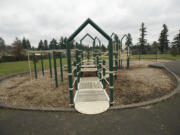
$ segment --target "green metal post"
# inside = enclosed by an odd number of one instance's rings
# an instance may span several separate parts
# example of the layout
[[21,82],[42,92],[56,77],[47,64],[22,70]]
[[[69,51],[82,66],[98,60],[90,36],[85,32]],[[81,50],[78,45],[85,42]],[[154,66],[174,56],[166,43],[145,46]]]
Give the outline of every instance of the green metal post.
[[44,75],[44,69],[43,56],[41,52],[41,65],[42,69],[41,67],[42,71],[43,77]]
[[48,53],[49,63],[50,74],[50,78],[52,78],[52,70],[51,59],[51,55],[52,54]]
[[103,88],[105,89],[106,88],[106,84],[105,80],[106,74],[105,61],[104,59],[103,62]]
[[88,61],[89,63],[89,57],[90,59],[89,52],[89,47],[88,50],[88,56],[87,54]]
[[56,60],[56,53],[57,52],[53,51],[53,56],[54,66],[54,70],[55,80],[56,88],[58,88],[58,84],[57,73]]
[[60,68],[61,78],[61,82],[63,82],[63,68],[62,59],[62,55],[60,51],[59,55],[60,59]]
[[74,62],[74,67],[76,67],[76,69],[74,71],[75,81],[76,79],[75,84],[75,89],[78,90],[78,89],[77,85],[78,87],[77,83],[78,85],[77,80],[77,65],[75,60]]
[[117,55],[116,53],[115,55],[115,72],[116,70],[115,75],[115,79],[117,79],[117,72],[118,68],[117,65],[118,67]]
[[37,72],[36,63],[36,61],[37,63],[35,54],[34,52],[33,57],[34,69],[35,77],[37,80]]
[[128,56],[129,47],[127,47],[127,67],[126,67],[128,70],[130,65],[129,64],[129,54]]
[[113,86],[113,48],[111,47],[113,47],[112,43],[112,39],[110,40],[109,41],[109,70],[110,74],[109,72],[110,79],[109,77],[110,81],[110,87],[109,85],[110,91],[110,104],[113,105],[113,96],[114,98],[113,94],[114,96],[113,91],[114,87]]
[[69,39],[66,44],[67,50],[67,59],[68,69],[68,73],[69,87],[70,101],[70,105],[73,105],[74,102],[73,101],[74,94],[73,93],[73,86],[72,75],[72,71],[71,58],[70,43]]

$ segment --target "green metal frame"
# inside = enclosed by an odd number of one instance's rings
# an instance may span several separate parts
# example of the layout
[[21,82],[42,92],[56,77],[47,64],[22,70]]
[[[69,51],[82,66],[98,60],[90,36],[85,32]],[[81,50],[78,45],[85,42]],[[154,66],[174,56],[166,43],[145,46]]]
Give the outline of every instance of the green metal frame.
[[[127,47],[127,64],[126,68],[129,69],[130,65],[130,62],[128,61],[130,61],[128,53],[129,47]],[[128,40],[128,36],[125,34],[124,34],[120,41],[121,49],[122,47],[122,40],[126,37]]]
[[86,37],[90,37],[93,41],[95,40],[88,32],[87,34],[83,36],[80,40],[80,43],[82,46],[82,42]]
[[[86,37],[90,37],[93,41],[93,49],[94,47],[94,43],[95,39],[88,33],[87,34],[83,36],[80,40],[80,41],[81,46],[83,41]],[[88,54],[87,59],[88,57],[88,63],[89,61],[89,47],[88,50]]]
[[73,101],[73,96],[74,98],[73,92],[73,88],[72,73],[71,56],[71,50],[70,43],[84,28],[89,24],[94,28],[101,34],[109,41],[109,64],[110,80],[110,104],[113,104],[113,56],[112,41],[111,37],[106,33],[96,24],[89,18],[68,38],[66,43],[67,49],[67,56],[68,72],[69,89],[70,99],[70,103],[71,105],[74,104]]

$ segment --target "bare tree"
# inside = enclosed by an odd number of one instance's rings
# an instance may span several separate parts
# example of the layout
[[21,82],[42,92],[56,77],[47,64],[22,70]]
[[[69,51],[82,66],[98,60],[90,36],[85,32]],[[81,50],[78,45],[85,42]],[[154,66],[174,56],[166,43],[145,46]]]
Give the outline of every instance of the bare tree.
[[24,55],[25,55],[25,50],[23,48],[21,40],[20,41],[17,37],[14,42],[12,44],[13,48],[12,53],[16,58],[18,60],[22,60]]

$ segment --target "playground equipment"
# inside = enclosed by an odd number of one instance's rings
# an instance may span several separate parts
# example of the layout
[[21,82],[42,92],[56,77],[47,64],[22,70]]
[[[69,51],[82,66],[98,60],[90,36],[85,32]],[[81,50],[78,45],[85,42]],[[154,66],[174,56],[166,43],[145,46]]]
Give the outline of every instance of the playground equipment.
[[[83,36],[80,40],[80,42],[81,46],[83,41],[86,37],[90,37],[93,41],[93,45],[92,45],[94,48],[95,40],[91,35],[87,33],[87,34]],[[89,63],[90,55],[90,50],[88,46],[88,48],[87,57]]]
[[[38,79],[38,73],[37,66],[38,62],[37,61],[37,57],[40,57],[41,69],[42,74],[43,76],[45,75],[44,58],[45,56],[47,61],[48,58],[49,72],[49,77],[51,78],[53,77],[52,73],[53,69],[52,69],[54,66],[54,75],[55,87],[58,88],[58,79],[57,68],[57,64],[56,60],[57,58],[57,54],[59,57],[59,61],[60,77],[62,83],[63,81],[63,67],[62,54],[66,52],[67,51],[62,49],[60,50],[42,50],[38,51],[32,50],[34,51],[30,51],[26,52],[28,53],[28,59],[30,75],[31,81],[33,77],[32,76],[31,64],[30,59],[31,54],[33,58],[32,60],[33,60],[34,73],[35,79]],[[53,59],[53,67],[52,64],[52,57]]]
[[[108,109],[110,104],[112,105],[113,103],[113,50],[112,41],[111,37],[107,34],[97,25],[90,19],[87,19],[67,40],[66,47],[67,45],[67,55],[68,71],[69,89],[70,99],[70,103],[71,105],[75,105],[75,109],[82,113],[91,114],[100,113]],[[85,27],[89,24],[94,28],[101,34],[109,41],[109,73],[108,71],[109,77],[109,81],[106,79],[104,71],[105,65],[103,67],[103,73],[102,71],[102,60],[100,60],[100,54],[97,54],[99,53],[92,51],[94,52],[93,57],[97,58],[93,60],[92,61],[93,66],[95,65],[95,69],[94,66],[93,68],[89,66],[88,68],[92,68],[90,70],[98,71],[97,72],[97,77],[81,77],[82,72],[81,71],[83,67],[87,67],[84,60],[83,62],[82,59],[82,51],[81,49],[77,44],[76,49],[76,61],[75,59],[73,66],[74,64],[73,70],[72,67],[71,60],[72,62],[71,55],[70,43]],[[105,89],[102,89],[105,87],[105,83],[109,85],[110,93],[110,95],[108,96]],[[76,90],[75,93],[75,97],[73,92],[74,88]],[[103,64],[105,64],[104,60]]]
[[[126,37],[127,41],[128,39],[128,37],[125,33],[123,36],[119,41],[119,37],[113,32],[111,35],[112,38],[114,35],[115,39],[113,43],[113,50],[115,58],[115,66],[117,62],[119,69],[122,68],[122,64],[123,60],[126,60],[126,68],[129,69],[130,65],[130,51],[129,47],[130,45],[128,42],[126,45],[126,53],[123,51],[122,46],[122,42],[125,37]],[[117,71],[116,68],[115,70]],[[119,65],[118,63],[119,61]]]
[[[126,47],[126,59],[125,57],[125,55],[122,56],[124,56],[124,57],[126,60],[126,68],[129,69],[130,65],[130,53],[129,48],[130,44],[128,43],[127,42]],[[125,37],[126,37],[127,41],[128,40],[128,36],[125,34],[124,34],[120,41],[121,51],[123,54],[124,54],[125,54],[125,53],[123,53],[122,49],[122,42]]]

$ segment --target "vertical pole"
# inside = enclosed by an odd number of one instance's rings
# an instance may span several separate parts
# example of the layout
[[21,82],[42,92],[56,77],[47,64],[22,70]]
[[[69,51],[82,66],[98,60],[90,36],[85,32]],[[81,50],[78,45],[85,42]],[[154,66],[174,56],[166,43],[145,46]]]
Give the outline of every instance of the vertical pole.
[[74,98],[73,92],[73,88],[72,75],[72,71],[71,58],[70,45],[70,41],[67,41],[66,45],[67,49],[67,59],[68,69],[68,73],[69,87],[70,102],[70,105],[73,105],[73,96]]
[[121,59],[119,57],[119,69],[121,69]]
[[60,59],[60,68],[61,78],[61,82],[63,82],[63,68],[62,59],[62,55],[60,51],[59,55]]
[[105,79],[106,75],[105,62],[105,60],[103,60],[103,87],[105,90],[106,87],[106,83],[105,81],[106,77]]
[[37,71],[36,64],[37,60],[36,62],[36,56],[34,52],[33,57],[34,69],[35,77],[37,80]]
[[96,57],[97,63],[96,61],[97,67],[97,75],[99,78],[99,56],[97,54]]
[[129,69],[129,47],[127,47],[127,69]]
[[29,71],[31,80],[32,83],[32,75],[31,66],[30,62],[31,64],[30,60],[29,53],[28,51],[28,59],[29,69],[30,73]]
[[111,47],[113,47],[112,43],[112,39],[109,39],[109,73],[110,79],[109,77],[110,81],[110,87],[109,85],[110,91],[110,104],[113,105],[113,88],[114,90],[113,83],[113,48]]
[[74,61],[74,67],[76,67],[74,71],[75,81],[75,89],[78,90],[77,83],[78,85],[77,80],[77,63],[78,62]]
[[88,56],[87,54],[88,60],[88,64],[89,62],[89,47],[88,50]]
[[56,60],[56,53],[57,52],[53,51],[53,55],[54,65],[54,70],[55,80],[56,88],[58,88],[58,84],[57,73]]
[[115,79],[117,79],[117,70],[118,66],[117,68],[118,64],[117,57],[117,52],[115,55],[115,72],[116,70],[115,75]]
[[101,68],[101,64],[99,62],[99,77],[102,82]]
[[48,53],[49,63],[50,76],[51,79],[52,77],[52,71],[51,58],[51,53]]
[[44,69],[43,56],[41,51],[41,61],[42,73],[44,77]]

